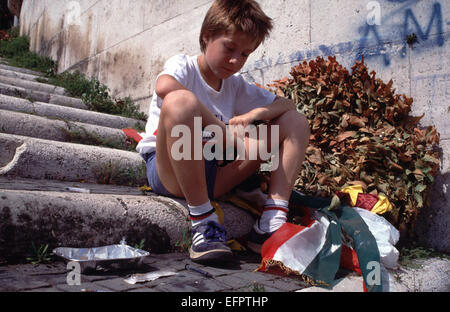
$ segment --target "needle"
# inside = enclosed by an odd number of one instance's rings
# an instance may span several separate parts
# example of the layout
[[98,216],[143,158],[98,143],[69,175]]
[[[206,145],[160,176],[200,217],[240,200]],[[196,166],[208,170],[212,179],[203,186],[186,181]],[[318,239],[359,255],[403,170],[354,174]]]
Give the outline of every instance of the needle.
[[214,277],[209,273],[198,268],[193,267],[188,264],[186,264],[185,267],[185,269],[189,270],[194,271],[203,275],[209,278],[210,278]]

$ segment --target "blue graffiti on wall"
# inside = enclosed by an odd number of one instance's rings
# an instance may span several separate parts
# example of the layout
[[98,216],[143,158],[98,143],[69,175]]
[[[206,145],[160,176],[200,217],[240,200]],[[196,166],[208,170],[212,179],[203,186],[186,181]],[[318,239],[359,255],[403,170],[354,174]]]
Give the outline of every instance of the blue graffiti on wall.
[[[263,57],[252,64],[246,67],[246,73],[250,81],[256,81],[252,76],[251,71],[260,71],[277,65],[293,63],[315,58],[318,56],[339,55],[355,55],[355,60],[360,60],[363,53],[366,60],[370,58],[381,58],[384,66],[390,66],[392,57],[399,55],[403,58],[407,57],[408,47],[406,37],[414,33],[421,46],[416,50],[443,46],[446,40],[450,40],[450,32],[444,32],[444,25],[450,25],[450,22],[444,22],[441,3],[437,2],[430,4],[431,12],[428,20],[421,19],[422,25],[417,17],[417,8],[413,11],[412,6],[420,2],[420,0],[385,0],[392,3],[400,4],[388,13],[383,12],[383,21],[396,20],[402,20],[401,24],[380,25],[370,25],[366,22],[359,28],[361,37],[356,40],[327,45],[320,45],[316,48],[304,50],[296,51],[288,55],[279,54],[278,57],[272,58]],[[427,18],[426,13],[423,17]],[[423,1],[421,4],[423,9]]]
[[[441,4],[437,2],[432,5],[432,13],[425,31],[423,29],[411,8],[407,8],[404,12],[404,21],[401,32],[402,38],[399,38],[404,42],[401,51],[401,57],[406,57],[407,51],[407,45],[406,38],[411,35],[414,34],[418,40],[423,42],[429,39],[432,28],[436,26],[436,40],[431,41],[439,46],[444,46],[444,27]],[[375,37],[376,43],[376,51],[371,53],[369,57],[382,56],[386,66],[390,66],[390,57],[384,46],[384,42],[380,34],[378,25],[366,25],[364,28],[362,37],[359,42],[359,51],[356,59],[360,59],[367,44],[368,39],[371,34]],[[397,0],[392,0],[389,2],[407,2],[405,0],[401,1]]]

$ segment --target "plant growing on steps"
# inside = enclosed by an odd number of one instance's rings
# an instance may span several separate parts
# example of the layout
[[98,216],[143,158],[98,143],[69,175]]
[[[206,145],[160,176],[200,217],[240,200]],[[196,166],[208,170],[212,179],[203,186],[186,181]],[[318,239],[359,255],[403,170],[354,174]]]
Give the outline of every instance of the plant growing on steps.
[[51,261],[52,261],[52,253],[48,251],[49,244],[42,245],[38,248],[37,249],[34,242],[32,242],[32,255],[31,257],[27,257],[26,260],[29,261],[33,264],[38,264],[45,263]]
[[135,243],[134,248],[143,250],[145,245],[145,238],[144,238],[139,241],[140,242],[136,244]]
[[52,73],[56,72],[56,63],[48,57],[41,56],[34,52],[29,52],[29,38],[24,36],[19,36],[18,28],[14,28],[8,31],[8,36],[4,40],[0,40],[0,57],[5,58],[11,66],[21,67],[45,73]]
[[190,246],[192,242],[192,238],[190,233],[190,229],[191,228],[187,227],[183,229],[181,239],[175,242],[175,248],[182,252],[188,252]]
[[147,121],[147,115],[141,112],[131,99],[130,97],[120,98],[114,98],[110,95],[110,91],[107,86],[101,83],[97,79],[93,78],[87,79],[83,74],[78,71],[72,72],[74,73],[64,72],[60,74],[50,75],[45,78],[40,78],[39,81],[62,87],[67,91],[70,96],[81,98],[90,110],[142,120]]
[[147,121],[147,115],[142,113],[130,97],[120,98],[113,98],[110,94],[109,88],[93,77],[88,79],[81,73],[78,70],[73,73],[65,72],[57,75],[57,64],[50,58],[41,56],[34,52],[29,52],[29,39],[24,36],[18,36],[18,31],[13,28],[5,39],[0,41],[0,56],[6,59],[9,65],[26,68],[44,73],[47,78],[38,78],[37,82],[47,83],[62,87],[66,89],[70,96],[81,98],[90,110],[132,118]]
[[146,120],[147,116],[143,113],[139,112],[138,109],[132,101],[130,97],[115,99],[112,98],[109,93],[109,90],[106,85],[102,84],[95,78],[91,78],[88,82],[84,93],[82,93],[81,98],[86,105],[92,110],[96,111],[110,114],[119,115],[126,117],[134,118],[142,120]]
[[121,164],[119,160],[114,161],[110,160],[103,165],[99,165],[93,168],[98,184],[111,184],[131,186],[138,186],[144,184],[146,181],[146,169],[144,161],[139,168],[135,170],[134,168],[128,167],[124,168]]

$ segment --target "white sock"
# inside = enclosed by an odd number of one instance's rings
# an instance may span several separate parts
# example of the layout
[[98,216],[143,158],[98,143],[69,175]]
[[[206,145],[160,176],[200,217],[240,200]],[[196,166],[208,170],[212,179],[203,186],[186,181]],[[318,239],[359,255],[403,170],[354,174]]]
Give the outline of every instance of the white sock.
[[218,223],[218,217],[216,213],[209,200],[207,202],[201,205],[197,206],[192,206],[188,204],[190,219],[193,227],[204,222],[214,221]]
[[267,199],[266,204],[265,202],[263,213],[259,221],[259,229],[264,232],[273,232],[279,229],[287,220],[287,215],[289,211],[289,202],[285,200],[275,199]]

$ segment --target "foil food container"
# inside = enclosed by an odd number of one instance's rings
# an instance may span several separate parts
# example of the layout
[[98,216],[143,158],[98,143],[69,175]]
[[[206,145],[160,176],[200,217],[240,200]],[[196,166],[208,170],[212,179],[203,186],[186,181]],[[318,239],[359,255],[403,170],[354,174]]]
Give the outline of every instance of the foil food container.
[[149,252],[129,246],[125,244],[115,244],[117,245],[112,245],[90,248],[77,248],[61,247],[53,249],[53,253],[68,262],[73,261],[79,263],[81,271],[81,274],[99,269],[130,269],[137,268],[142,265],[143,259],[150,254]]

